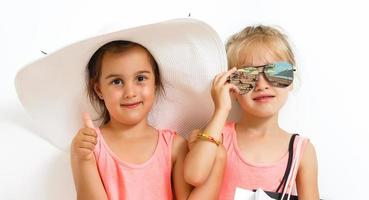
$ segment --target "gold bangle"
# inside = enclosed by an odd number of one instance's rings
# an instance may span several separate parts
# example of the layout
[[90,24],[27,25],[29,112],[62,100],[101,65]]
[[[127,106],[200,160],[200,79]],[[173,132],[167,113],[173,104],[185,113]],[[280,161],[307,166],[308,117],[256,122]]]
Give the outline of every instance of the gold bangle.
[[221,143],[221,141],[217,140],[213,137],[208,134],[204,133],[199,133],[197,136],[197,138],[203,140],[211,142],[217,145],[218,147]]

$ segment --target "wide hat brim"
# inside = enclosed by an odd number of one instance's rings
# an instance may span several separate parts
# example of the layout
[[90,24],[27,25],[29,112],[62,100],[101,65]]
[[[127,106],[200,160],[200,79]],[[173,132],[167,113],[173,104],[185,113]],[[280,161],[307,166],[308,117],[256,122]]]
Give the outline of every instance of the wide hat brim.
[[213,105],[210,93],[211,82],[215,75],[227,70],[226,54],[223,43],[217,33],[209,26],[203,22],[189,18],[173,20],[116,31],[103,34],[71,44],[28,65],[21,69],[17,74],[15,82],[17,94],[22,104],[34,120],[37,128],[34,132],[63,150],[67,150],[75,134],[82,126],[81,112],[88,111],[94,118],[98,116],[92,107],[87,97],[85,80],[87,63],[94,52],[101,46],[108,42],[115,40],[126,40],[138,43],[147,48],[158,63],[165,91],[165,96],[158,98],[149,116],[149,123],[157,128],[168,128],[176,131],[185,137],[194,129],[203,127],[209,119],[213,110]]

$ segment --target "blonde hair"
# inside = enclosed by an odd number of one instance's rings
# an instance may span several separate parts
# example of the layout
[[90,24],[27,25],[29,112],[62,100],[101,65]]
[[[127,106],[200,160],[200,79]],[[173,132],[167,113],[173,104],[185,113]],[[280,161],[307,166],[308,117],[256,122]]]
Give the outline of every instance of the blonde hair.
[[229,69],[236,67],[240,67],[244,64],[244,60],[248,58],[256,49],[265,48],[275,57],[284,61],[288,61],[290,63],[295,67],[295,57],[288,41],[287,36],[280,31],[276,28],[269,26],[261,25],[256,26],[249,26],[245,28],[241,31],[231,36],[228,41],[226,45],[227,56],[228,60],[228,65]]

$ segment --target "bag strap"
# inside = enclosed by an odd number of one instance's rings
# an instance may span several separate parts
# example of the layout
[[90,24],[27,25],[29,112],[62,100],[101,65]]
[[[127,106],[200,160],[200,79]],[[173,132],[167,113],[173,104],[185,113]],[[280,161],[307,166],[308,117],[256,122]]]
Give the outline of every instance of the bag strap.
[[291,137],[289,144],[288,152],[289,152],[288,160],[285,172],[282,180],[276,191],[277,194],[282,186],[282,191],[285,189],[287,180],[288,179],[289,171],[290,173],[293,158],[293,154],[294,142],[295,139],[298,134],[293,134]]
[[[289,200],[291,195],[292,190],[299,166],[300,158],[302,149],[302,145],[303,145],[304,140],[303,138],[299,140],[298,141],[296,149],[296,155],[293,161],[291,168],[291,170],[287,179],[287,181],[284,190],[282,194],[282,198],[281,199],[287,194],[288,194],[288,196],[287,200]],[[286,190],[288,189],[289,191]],[[286,187],[287,185],[287,189]]]

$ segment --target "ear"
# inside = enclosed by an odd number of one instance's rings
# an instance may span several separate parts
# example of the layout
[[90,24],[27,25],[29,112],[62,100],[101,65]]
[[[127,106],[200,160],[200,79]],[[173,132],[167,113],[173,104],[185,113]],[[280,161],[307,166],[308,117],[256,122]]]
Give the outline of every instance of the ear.
[[95,83],[94,88],[95,93],[96,93],[101,100],[103,100],[103,96],[99,85],[98,83]]

